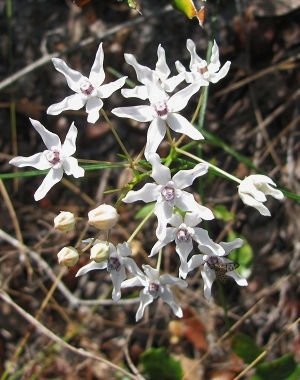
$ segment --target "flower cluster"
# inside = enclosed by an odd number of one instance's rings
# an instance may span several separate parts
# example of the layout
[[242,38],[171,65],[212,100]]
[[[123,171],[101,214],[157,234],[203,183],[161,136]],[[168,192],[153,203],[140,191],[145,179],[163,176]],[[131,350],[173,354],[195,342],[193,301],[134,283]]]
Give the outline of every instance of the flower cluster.
[[[78,271],[77,276],[81,276],[93,270],[105,269],[109,272],[113,285],[112,298],[117,303],[121,297],[121,289],[131,287],[142,287],[140,294],[140,305],[136,314],[136,320],[142,319],[146,306],[159,297],[170,306],[176,316],[181,317],[183,312],[174,298],[171,287],[175,285],[185,289],[187,285],[186,278],[195,268],[200,267],[204,285],[204,295],[209,301],[213,282],[217,279],[224,284],[231,276],[239,286],[247,286],[247,281],[236,272],[238,264],[227,257],[233,249],[241,248],[243,241],[238,238],[231,242],[215,243],[210,237],[207,230],[198,226],[203,220],[208,221],[214,218],[213,212],[207,207],[199,203],[190,188],[194,181],[207,173],[210,164],[201,162],[187,168],[172,171],[169,166],[172,162],[172,156],[168,163],[156,153],[159,146],[167,134],[171,146],[170,130],[196,141],[204,139],[200,131],[183,116],[179,114],[186,106],[190,100],[201,88],[217,82],[227,74],[231,64],[227,61],[221,68],[218,46],[214,40],[209,64],[196,54],[196,44],[191,40],[187,40],[187,48],[190,54],[189,72],[178,60],[175,64],[178,73],[173,77],[167,64],[165,50],[159,45],[157,52],[158,59],[154,70],[140,64],[132,54],[125,54],[125,61],[134,68],[138,81],[142,84],[133,88],[120,90],[125,98],[134,97],[145,101],[149,104],[127,107],[117,107],[110,112],[117,117],[130,118],[140,122],[150,122],[148,130],[144,154],[153,182],[148,182],[138,190],[133,189],[138,181],[134,181],[123,189],[122,202],[129,203],[140,201],[154,204],[153,212],[157,218],[156,237],[157,241],[152,248],[149,257],[162,256],[165,247],[174,242],[179,261],[178,277],[160,273],[160,258],[156,269],[144,264],[140,270],[133,258],[129,257],[132,253],[129,241],[114,245],[109,240],[110,230],[116,226],[119,216],[115,207],[103,204],[88,212],[88,223],[92,226],[106,234],[107,240],[86,239],[82,242],[87,244],[80,252],[90,249],[90,262]],[[51,115],[57,115],[66,110],[78,110],[84,106],[88,115],[87,121],[93,123],[97,121],[105,99],[125,84],[126,76],[104,85],[105,75],[103,65],[104,57],[102,42],[97,51],[94,63],[88,77],[68,67],[63,60],[56,58],[52,60],[56,69],[65,76],[69,86],[75,93],[48,108],[47,113]],[[77,178],[84,176],[84,171],[73,156],[76,150],[77,129],[73,122],[62,145],[57,135],[47,130],[40,122],[30,119],[33,126],[43,139],[47,149],[30,157],[16,157],[9,162],[17,167],[31,166],[39,170],[50,169],[34,196],[35,200],[41,200],[53,186],[61,180],[64,172]],[[261,175],[252,175],[242,181],[235,179],[239,183],[238,192],[244,203],[255,208],[263,215],[270,215],[269,209],[261,203],[266,201],[265,195],[271,195],[278,199],[283,197],[281,191],[273,188],[274,184],[268,177]],[[75,228],[76,218],[72,213],[63,211],[55,218],[54,225],[57,230],[67,232]],[[79,258],[78,250],[73,247],[64,247],[58,254],[59,263],[68,266],[76,264]]]

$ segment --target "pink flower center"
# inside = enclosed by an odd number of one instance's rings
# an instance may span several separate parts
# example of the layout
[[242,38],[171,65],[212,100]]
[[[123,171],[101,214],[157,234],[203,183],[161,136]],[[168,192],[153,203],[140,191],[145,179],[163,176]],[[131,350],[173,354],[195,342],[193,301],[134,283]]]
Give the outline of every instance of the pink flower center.
[[91,95],[94,90],[94,88],[91,83],[87,80],[85,80],[81,83],[80,88],[81,92],[86,95]]
[[60,152],[58,151],[48,151],[46,155],[46,157],[49,162],[54,165],[60,162]]
[[208,70],[207,66],[202,67],[201,69],[201,67],[198,69],[199,73],[203,75],[207,72],[208,72]]
[[189,232],[188,231],[186,228],[179,228],[177,234],[177,239],[181,242],[185,242],[189,240],[190,236]]
[[157,115],[157,116],[162,117],[166,116],[168,113],[168,108],[166,102],[167,101],[162,101],[155,103],[153,106]]
[[151,282],[149,285],[148,291],[149,289],[149,294],[153,296],[155,299],[158,296],[159,286],[160,285],[154,282]]
[[170,187],[167,186],[162,189],[161,194],[164,200],[167,201],[172,201],[174,199],[175,195],[175,189],[171,187]]
[[119,271],[121,267],[121,265],[119,259],[116,257],[111,256],[108,258],[107,271],[110,272],[114,270]]

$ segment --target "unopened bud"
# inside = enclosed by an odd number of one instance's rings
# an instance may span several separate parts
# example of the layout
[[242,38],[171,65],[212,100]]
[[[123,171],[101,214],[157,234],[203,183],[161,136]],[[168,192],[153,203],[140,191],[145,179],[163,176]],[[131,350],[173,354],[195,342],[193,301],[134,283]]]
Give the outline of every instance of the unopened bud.
[[106,230],[110,229],[115,226],[118,220],[119,216],[115,208],[109,205],[103,204],[90,211],[88,214],[89,223],[98,229],[102,229]]
[[76,223],[76,220],[74,214],[70,212],[62,211],[61,213],[54,218],[54,228],[62,232],[67,232],[73,229]]
[[109,257],[110,253],[110,249],[108,245],[104,243],[97,243],[92,247],[90,253],[91,251],[90,259],[98,263],[99,263],[105,260]]
[[61,265],[69,267],[74,265],[78,262],[79,258],[79,256],[78,252],[74,247],[68,246],[66,247],[65,247],[60,250],[57,255],[58,259],[58,263]]

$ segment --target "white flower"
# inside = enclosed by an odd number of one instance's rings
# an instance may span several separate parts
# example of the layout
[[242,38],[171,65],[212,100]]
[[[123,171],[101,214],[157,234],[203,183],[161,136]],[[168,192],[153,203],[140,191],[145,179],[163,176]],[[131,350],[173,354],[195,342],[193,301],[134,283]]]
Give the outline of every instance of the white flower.
[[268,177],[264,175],[250,175],[244,179],[238,187],[238,192],[242,200],[245,204],[255,208],[264,216],[270,216],[271,214],[267,207],[261,204],[267,200],[266,195],[270,195],[277,199],[283,199],[284,195],[280,190],[274,188],[270,185],[276,186],[276,184]]
[[78,166],[78,160],[71,156],[75,153],[76,149],[75,141],[77,136],[77,129],[73,122],[65,138],[65,141],[62,145],[59,136],[49,131],[37,120],[30,119],[31,122],[36,131],[40,134],[47,148],[47,150],[29,157],[18,156],[9,161],[10,164],[19,167],[31,166],[39,170],[51,169],[48,173],[40,186],[37,190],[34,195],[35,200],[37,201],[45,197],[47,193],[55,184],[61,180],[64,171],[68,175],[72,175],[76,178],[84,176],[84,169]]
[[235,270],[239,265],[224,257],[224,256],[228,256],[230,252],[234,249],[241,247],[243,243],[242,239],[237,238],[233,241],[228,243],[224,242],[221,242],[220,245],[224,250],[223,256],[217,256],[207,247],[203,246],[199,247],[200,250],[206,254],[202,255],[199,254],[192,256],[188,263],[188,272],[189,272],[199,266],[204,264],[203,268],[201,272],[204,282],[204,294],[205,298],[209,300],[211,296],[211,292],[212,284],[217,277],[220,281],[225,283],[227,279],[226,276],[232,277],[236,282],[239,286],[244,286],[248,285],[247,280],[238,274]]
[[186,70],[182,64],[178,60],[175,64],[178,72],[185,72],[185,78],[187,83],[195,83],[199,82],[203,85],[209,86],[209,82],[216,83],[221,79],[226,76],[229,70],[231,62],[229,61],[226,62],[220,70],[219,51],[216,41],[214,41],[209,65],[205,60],[204,60],[199,57],[196,52],[196,48],[195,44],[192,40],[188,39],[187,42],[187,49],[189,50],[191,58],[189,67],[191,72],[186,72]]
[[112,113],[119,117],[131,118],[138,121],[143,122],[151,121],[147,135],[147,141],[145,149],[145,156],[147,160],[150,154],[156,152],[159,145],[165,136],[167,127],[178,133],[187,134],[192,140],[199,140],[204,138],[202,134],[186,119],[177,113],[177,112],[182,110],[187,104],[192,95],[196,93],[200,87],[199,83],[192,84],[170,97],[163,89],[157,81],[149,81],[147,85],[147,89],[151,105],[144,105],[128,107],[121,107],[113,109]]
[[201,222],[200,216],[195,213],[191,213],[187,212],[184,219],[178,214],[173,214],[171,218],[168,222],[172,227],[167,227],[165,239],[157,241],[151,251],[150,257],[156,254],[162,248],[175,239],[176,247],[176,251],[179,256],[181,264],[179,270],[179,277],[186,278],[188,271],[187,259],[193,248],[193,240],[197,242],[200,247],[207,246],[216,256],[224,255],[224,249],[219,245],[213,242],[210,238],[207,231],[201,228],[195,226]]
[[63,248],[57,253],[58,262],[60,265],[69,267],[73,266],[77,263],[79,259],[79,255],[77,250],[73,247],[72,246],[68,246]]
[[[112,299],[117,303],[121,297],[121,291],[120,291],[122,282],[127,278],[125,268],[132,273],[142,273],[135,264],[134,260],[128,257],[131,253],[130,245],[126,242],[124,243],[118,244],[116,248],[113,244],[109,243],[109,247],[110,253],[106,260],[98,263],[93,261],[83,267],[77,272],[76,277],[83,275],[87,273],[92,270],[107,269],[108,273],[109,272],[114,286],[112,294]],[[105,243],[96,239],[96,244]],[[87,239],[83,242],[89,242],[91,239]]]
[[137,78],[144,86],[137,86],[132,89],[122,89],[121,92],[123,96],[127,98],[132,97],[136,97],[144,100],[149,97],[147,88],[146,84],[150,81],[156,80],[160,83],[163,89],[167,92],[173,92],[176,86],[184,80],[184,73],[179,73],[178,75],[168,78],[171,72],[166,62],[165,50],[159,44],[157,51],[158,60],[157,61],[155,70],[151,70],[151,69],[145,66],[141,65],[137,62],[135,57],[131,54],[124,54],[125,59],[128,64],[132,65],[136,72]]
[[143,269],[145,273],[145,275],[142,273],[136,274],[136,276],[123,282],[121,287],[124,288],[136,286],[143,286],[144,288],[140,293],[140,304],[136,314],[136,321],[140,320],[143,316],[146,306],[153,302],[153,300],[159,297],[171,307],[174,313],[177,317],[181,318],[183,315],[182,309],[176,304],[173,298],[173,294],[168,285],[175,285],[183,288],[187,287],[187,283],[183,280],[170,275],[166,274],[159,276],[159,271],[155,269],[148,265],[143,265]]
[[47,113],[53,115],[57,115],[66,110],[78,110],[86,104],[86,111],[88,114],[87,122],[94,123],[99,119],[99,111],[103,106],[102,98],[107,98],[114,92],[122,87],[125,83],[126,77],[123,77],[113,82],[107,84],[103,84],[105,78],[105,74],[103,66],[104,55],[102,45],[101,43],[96,54],[95,60],[88,79],[80,73],[68,67],[66,63],[61,59],[57,58],[53,58],[52,61],[56,69],[63,74],[66,78],[68,86],[76,93],[67,97],[62,101],[53,105],[48,108]]
[[141,200],[147,203],[150,202],[156,201],[154,212],[158,220],[158,225],[156,233],[159,240],[163,240],[165,236],[165,230],[167,222],[172,216],[173,207],[176,206],[182,211],[193,211],[205,220],[210,220],[214,218],[213,214],[210,209],[197,203],[192,194],[182,190],[192,184],[195,178],[205,174],[207,171],[207,165],[200,163],[190,170],[182,170],[178,172],[171,179],[171,173],[169,168],[161,164],[159,154],[153,154],[148,158],[152,166],[152,172],[151,176],[157,183],[146,183],[140,190],[136,191],[130,190],[123,200],[125,203],[129,203]]

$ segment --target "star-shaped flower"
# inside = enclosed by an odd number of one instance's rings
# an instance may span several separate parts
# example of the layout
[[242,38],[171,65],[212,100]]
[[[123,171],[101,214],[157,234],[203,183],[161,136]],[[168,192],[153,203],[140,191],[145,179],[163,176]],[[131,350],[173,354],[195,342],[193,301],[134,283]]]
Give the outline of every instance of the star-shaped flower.
[[72,175],[76,178],[84,176],[84,169],[78,166],[78,160],[71,156],[76,152],[76,147],[75,143],[77,135],[77,129],[73,122],[65,138],[65,142],[61,144],[60,138],[55,134],[49,131],[37,120],[30,119],[31,122],[36,131],[40,134],[47,148],[47,150],[29,157],[18,156],[9,161],[10,164],[19,167],[31,166],[39,170],[51,169],[50,170],[37,190],[34,195],[34,199],[37,201],[45,197],[47,193],[55,184],[61,180],[64,171],[68,175]]
[[157,51],[158,60],[157,61],[155,70],[151,70],[151,69],[138,63],[135,57],[131,54],[124,54],[125,59],[128,64],[132,65],[136,72],[137,78],[143,85],[141,86],[137,86],[132,89],[122,89],[121,92],[123,96],[127,98],[132,97],[136,97],[144,100],[149,97],[148,90],[146,84],[150,81],[154,80],[158,81],[166,92],[173,92],[177,85],[184,80],[184,73],[180,73],[177,75],[169,78],[171,72],[166,62],[165,50],[159,44]]
[[[76,277],[83,275],[87,273],[92,270],[107,269],[108,273],[109,272],[114,286],[112,294],[112,299],[117,303],[121,297],[121,291],[120,291],[122,282],[127,278],[125,268],[130,272],[135,274],[140,273],[138,274],[142,275],[142,273],[138,268],[134,260],[128,257],[132,253],[129,245],[126,241],[126,243],[118,244],[116,248],[113,244],[109,243],[108,248],[107,258],[100,262],[91,261],[91,262],[83,267],[77,272]],[[105,242],[101,242],[98,240],[96,240],[95,244],[105,244]],[[83,242],[89,243],[91,239],[87,239]]]
[[199,57],[196,52],[196,48],[195,44],[192,40],[188,39],[187,42],[187,48],[190,53],[191,58],[189,67],[191,72],[187,72],[184,66],[178,61],[175,63],[177,70],[181,73],[185,73],[185,78],[187,83],[195,83],[199,82],[203,85],[209,86],[209,82],[216,83],[221,79],[226,76],[229,70],[231,62],[229,61],[226,62],[220,70],[219,50],[215,40],[214,42],[209,65],[205,60],[204,60]]
[[274,189],[271,185],[276,186],[276,184],[268,177],[264,175],[250,175],[244,179],[238,187],[238,192],[244,204],[248,205],[257,209],[262,215],[267,216],[271,216],[271,214],[267,207],[262,204],[267,200],[266,195],[270,195],[277,199],[283,199],[284,197],[283,193],[279,189]]
[[66,63],[61,59],[57,58],[53,58],[52,61],[56,69],[63,74],[66,78],[68,86],[76,93],[67,97],[62,101],[51,106],[47,109],[47,113],[53,115],[57,115],[66,110],[78,110],[86,104],[86,111],[88,114],[87,122],[94,123],[99,119],[99,112],[103,105],[102,98],[107,98],[114,92],[122,87],[125,83],[126,77],[123,77],[113,82],[106,84],[102,84],[105,78],[105,74],[103,66],[104,55],[102,45],[101,43],[96,54],[95,60],[88,79],[80,73],[68,67]]
[[207,171],[207,165],[201,163],[197,165],[192,169],[178,171],[171,179],[171,173],[169,168],[161,164],[159,154],[153,154],[148,158],[152,166],[152,172],[151,176],[157,183],[147,183],[139,191],[129,191],[123,201],[129,203],[141,200],[147,203],[150,202],[156,201],[154,212],[158,220],[158,225],[156,233],[159,240],[163,240],[165,237],[166,227],[167,221],[171,218],[174,206],[185,212],[192,211],[199,215],[202,219],[209,220],[214,218],[213,214],[210,209],[197,203],[192,194],[183,190],[181,190],[191,185],[195,178],[205,174]]
[[170,275],[166,274],[159,276],[159,271],[155,269],[148,265],[143,265],[143,269],[146,274],[138,274],[134,277],[123,282],[120,288],[124,288],[136,286],[143,286],[144,288],[140,293],[140,304],[136,314],[136,321],[140,320],[143,316],[146,306],[153,302],[153,300],[159,297],[171,307],[174,313],[177,317],[181,318],[183,315],[182,309],[175,303],[172,292],[168,285],[175,285],[183,288],[187,287],[187,283],[183,280]]
[[183,109],[187,104],[192,95],[196,93],[200,87],[199,83],[192,84],[170,97],[169,96],[157,81],[148,81],[147,86],[148,96],[149,94],[150,105],[144,105],[128,107],[121,107],[113,109],[112,113],[119,117],[131,118],[138,121],[143,122],[151,121],[147,135],[147,141],[145,149],[145,156],[148,161],[149,155],[156,152],[159,145],[165,136],[167,127],[171,128],[174,132],[185,134],[194,140],[199,140],[204,138],[202,134],[186,119],[177,113]]
[[227,279],[227,276],[231,277],[235,280],[238,285],[243,286],[248,285],[247,280],[238,274],[235,270],[238,266],[238,264],[226,258],[232,250],[241,247],[243,243],[242,239],[238,238],[233,241],[228,243],[224,242],[221,242],[220,245],[224,250],[223,256],[217,256],[213,253],[209,247],[199,246],[199,249],[205,254],[203,255],[199,254],[192,256],[188,263],[188,273],[194,269],[199,266],[203,265],[203,269],[201,271],[202,277],[204,281],[204,295],[207,300],[209,300],[211,296],[211,290],[213,282],[216,278],[225,283]]
[[158,240],[156,244],[152,248],[150,256],[151,257],[158,253],[160,249],[167,245],[170,242],[175,240],[176,246],[176,251],[179,256],[181,264],[179,270],[179,277],[186,278],[188,271],[187,259],[193,248],[193,240],[197,242],[200,247],[207,246],[216,256],[221,256],[225,253],[223,248],[219,245],[213,242],[206,230],[195,226],[201,222],[199,214],[187,212],[183,220],[181,215],[174,213],[168,222],[171,226],[166,228],[166,237],[162,240]]

